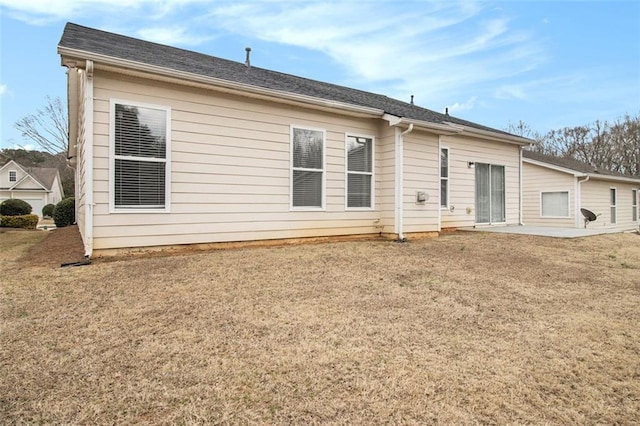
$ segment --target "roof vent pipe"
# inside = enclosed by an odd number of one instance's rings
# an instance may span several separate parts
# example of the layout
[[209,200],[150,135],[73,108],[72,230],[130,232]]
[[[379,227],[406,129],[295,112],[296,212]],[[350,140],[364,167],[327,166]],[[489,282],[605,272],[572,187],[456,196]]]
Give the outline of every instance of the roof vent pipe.
[[414,95],[411,95],[411,99],[410,102],[412,106],[414,103]]
[[449,115],[449,110],[447,106],[445,109],[445,115],[449,116],[447,115]]
[[246,52],[246,59],[245,64],[247,68],[249,68],[251,67],[250,60],[250,56],[251,48],[249,47],[247,47],[245,48]]

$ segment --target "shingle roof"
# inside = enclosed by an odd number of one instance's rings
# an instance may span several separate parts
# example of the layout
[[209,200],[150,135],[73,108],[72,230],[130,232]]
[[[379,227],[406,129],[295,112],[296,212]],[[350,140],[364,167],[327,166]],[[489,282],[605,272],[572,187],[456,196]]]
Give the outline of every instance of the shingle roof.
[[570,158],[558,157],[527,150],[523,150],[523,157],[533,160],[568,169],[579,173],[598,174],[606,176],[621,177],[637,179],[637,177],[627,175],[612,171],[599,169],[593,165]]
[[506,132],[437,112],[382,95],[269,70],[253,66],[247,68],[244,63],[236,62],[182,49],[159,44],[86,27],[71,23],[67,23],[59,43],[59,47],[88,52],[183,72],[187,72],[209,77],[280,91],[382,110],[395,116],[438,124],[451,123],[504,135],[515,136]]
[[38,168],[32,167],[30,168],[24,168],[29,174],[37,180],[48,190],[52,190],[54,181],[59,171],[55,168]]

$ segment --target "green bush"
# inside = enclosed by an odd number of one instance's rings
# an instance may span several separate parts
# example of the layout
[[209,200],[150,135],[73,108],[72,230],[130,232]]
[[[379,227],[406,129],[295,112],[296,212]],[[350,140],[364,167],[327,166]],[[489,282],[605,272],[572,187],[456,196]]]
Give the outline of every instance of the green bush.
[[10,216],[2,215],[0,217],[0,227],[13,228],[36,229],[39,219],[38,215],[32,214],[27,214],[25,215],[14,215]]
[[72,198],[67,198],[61,201],[56,205],[53,213],[53,217],[56,227],[65,227],[71,225],[75,222],[75,199],[71,197]]
[[12,216],[27,215],[31,213],[32,209],[31,205],[24,201],[19,199],[9,199],[0,203],[0,215],[8,216]]
[[43,217],[53,217],[53,213],[55,208],[55,205],[53,204],[48,204],[44,206],[42,210]]

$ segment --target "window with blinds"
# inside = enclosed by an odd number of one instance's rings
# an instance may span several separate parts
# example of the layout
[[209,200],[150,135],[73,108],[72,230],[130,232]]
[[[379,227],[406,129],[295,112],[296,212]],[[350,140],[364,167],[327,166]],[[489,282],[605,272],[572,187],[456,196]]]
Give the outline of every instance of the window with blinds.
[[347,165],[347,208],[373,208],[372,198],[373,186],[373,138],[353,136],[347,135],[346,139]]
[[556,192],[541,192],[541,217],[550,217],[565,218],[569,217],[569,195],[568,191],[560,191]]
[[291,184],[291,204],[293,208],[324,208],[324,196],[325,132],[320,130],[292,127],[291,134],[292,165]]
[[151,210],[165,211],[168,209],[169,165],[168,156],[169,150],[169,110],[164,108],[112,102],[113,126],[112,144],[113,160],[113,176],[112,197],[114,209],[122,211]]
[[449,203],[448,197],[449,191],[449,148],[441,148],[440,151],[440,204],[442,208],[447,208]]

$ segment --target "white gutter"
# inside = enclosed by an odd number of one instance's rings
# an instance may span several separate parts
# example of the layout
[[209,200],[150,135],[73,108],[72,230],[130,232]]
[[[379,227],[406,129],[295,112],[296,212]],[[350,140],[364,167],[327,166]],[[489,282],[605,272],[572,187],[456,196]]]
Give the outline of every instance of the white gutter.
[[94,189],[93,156],[93,134],[93,126],[94,120],[93,107],[94,94],[93,87],[93,62],[87,59],[84,80],[85,85],[84,90],[84,112],[85,136],[83,153],[84,157],[85,191],[85,257],[91,257],[93,249],[93,219],[94,211],[93,193]]
[[524,146],[519,147],[519,160],[520,158],[519,165],[519,222],[520,226],[524,226],[523,215],[523,150]]
[[383,110],[304,95],[261,87],[193,73],[113,57],[90,52],[66,48],[58,46],[58,52],[63,58],[62,65],[80,63],[85,60],[96,62],[96,69],[125,73],[125,69],[158,75],[163,77],[177,79],[182,84],[188,81],[201,84],[209,88],[214,87],[221,90],[245,96],[252,94],[259,98],[280,99],[285,101],[317,106],[333,110],[337,109],[354,113],[361,115],[379,118],[384,114]]
[[408,125],[410,126],[405,130],[401,132],[399,128],[395,127],[396,141],[396,149],[395,154],[396,158],[395,167],[395,185],[396,189],[395,196],[395,208],[396,212],[395,223],[395,232],[398,236],[398,241],[404,241],[405,239],[403,228],[403,149],[403,139],[405,135],[413,131],[414,127],[413,123]]
[[519,145],[524,146],[528,146],[532,144],[532,140],[513,135],[504,134],[462,125],[447,122],[447,124],[461,128],[461,132],[463,131],[465,134],[481,136],[482,137],[505,143],[510,143]]
[[580,229],[580,223],[581,215],[580,208],[582,195],[581,184],[590,180],[590,176],[586,175],[584,180],[580,180],[578,175],[575,180],[577,181],[576,186],[577,190],[576,191],[576,204],[575,219],[576,227]]

